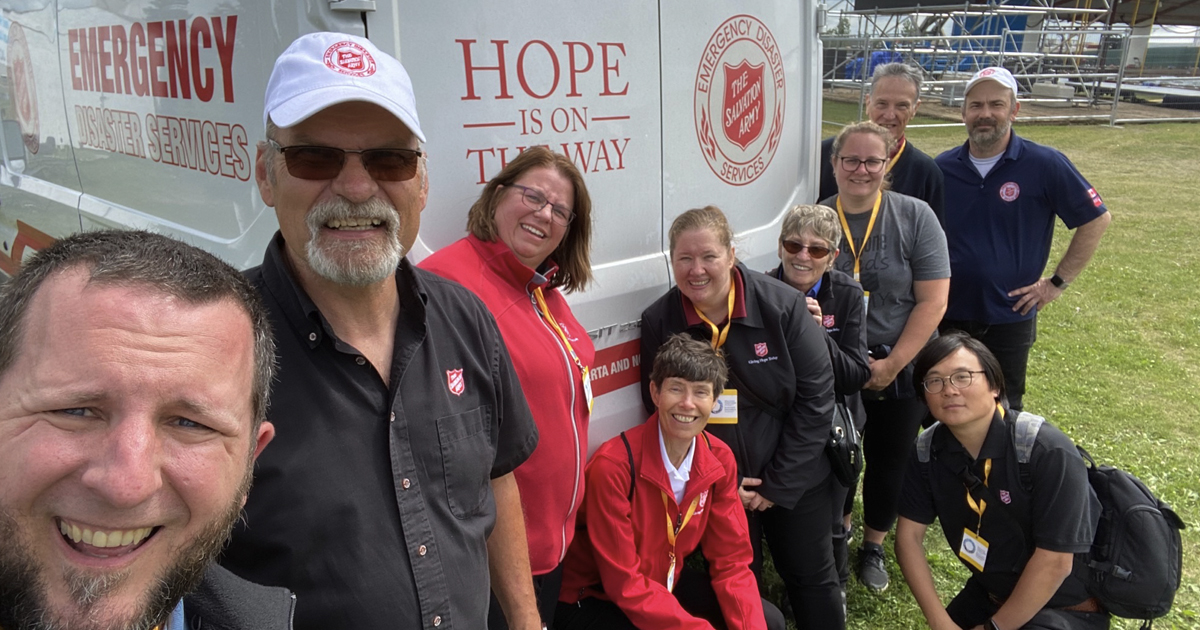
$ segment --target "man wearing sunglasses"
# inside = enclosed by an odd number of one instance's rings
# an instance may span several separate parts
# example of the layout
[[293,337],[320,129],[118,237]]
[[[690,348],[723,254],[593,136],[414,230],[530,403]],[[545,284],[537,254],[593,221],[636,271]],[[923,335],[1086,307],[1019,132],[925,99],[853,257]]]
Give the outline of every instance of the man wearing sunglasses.
[[226,567],[259,583],[290,586],[297,594],[296,629],[393,627],[466,630],[485,627],[491,586],[514,628],[541,628],[532,589],[522,514],[512,470],[531,454],[538,435],[495,322],[481,302],[462,287],[415,268],[403,257],[415,240],[428,189],[420,128],[410,79],[400,63],[364,39],[339,33],[315,33],[298,38],[278,59],[267,86],[264,116],[266,140],[258,145],[255,179],[264,202],[275,209],[280,229],[266,251],[262,266],[247,272],[267,304],[278,338],[279,381],[272,397],[269,417],[280,430],[276,449],[256,466],[256,490],[223,561]]
[[[940,330],[962,330],[982,341],[1000,362],[1008,388],[1009,402],[1013,410],[1022,410],[1029,352],[1036,339],[1036,314],[1056,298],[1084,271],[1111,219],[1101,197],[1061,152],[1018,137],[1011,129],[1020,108],[1016,80],[1006,68],[994,67],[981,70],[967,83],[961,112],[969,141],[938,156],[936,161],[944,174],[949,198],[955,201],[944,217],[952,273],[948,304]],[[1049,277],[1045,276],[1057,216],[1073,233],[1067,249]]]
[[[906,127],[915,115],[920,103],[920,90],[923,76],[920,69],[903,63],[890,63],[877,66],[872,75],[866,110],[870,121],[887,128],[897,145],[889,156],[885,167],[890,178],[891,191],[921,199],[930,205],[938,219],[942,221],[944,204],[943,175],[932,158],[910,143],[905,136]],[[837,195],[838,190],[831,158],[833,141],[832,136],[821,143],[821,171],[819,201]]]

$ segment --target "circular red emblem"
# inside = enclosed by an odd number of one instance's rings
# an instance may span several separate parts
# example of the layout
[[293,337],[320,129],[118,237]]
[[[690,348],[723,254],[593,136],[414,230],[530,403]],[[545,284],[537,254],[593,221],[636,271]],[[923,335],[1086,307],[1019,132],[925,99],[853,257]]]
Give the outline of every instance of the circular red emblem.
[[702,154],[710,167],[719,178],[732,185],[745,185],[757,179],[766,170],[777,150],[783,131],[786,80],[779,46],[770,30],[758,18],[747,15],[736,15],[728,19],[717,28],[703,50],[694,86],[694,111],[697,136]]
[[33,63],[23,29],[19,23],[14,22],[9,26],[7,51],[8,73],[12,86],[12,98],[18,124],[25,147],[31,153],[36,154],[40,146],[40,122]]
[[1007,202],[1011,202],[1015,200],[1019,197],[1020,191],[1019,185],[1014,182],[1007,182],[1000,187],[999,192],[1001,198]]
[[326,66],[333,70],[347,75],[359,77],[367,77],[373,75],[376,69],[376,63],[370,53],[357,43],[350,41],[342,41],[329,47],[325,52],[323,60]]

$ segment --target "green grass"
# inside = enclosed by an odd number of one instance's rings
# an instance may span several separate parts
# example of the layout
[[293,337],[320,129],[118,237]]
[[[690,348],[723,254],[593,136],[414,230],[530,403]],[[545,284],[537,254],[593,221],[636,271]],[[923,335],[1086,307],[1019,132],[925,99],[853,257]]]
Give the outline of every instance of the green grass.
[[[1114,218],[1096,255],[1084,274],[1039,316],[1039,337],[1030,359],[1026,409],[1045,416],[1091,452],[1098,462],[1116,464],[1138,475],[1192,527],[1183,532],[1184,577],[1171,614],[1155,623],[1155,628],[1188,629],[1200,627],[1200,445],[1200,281],[1200,242],[1196,209],[1197,176],[1200,171],[1200,124],[1154,124],[1113,128],[1106,126],[1020,126],[1016,130],[1024,137],[1063,150],[1104,198]],[[881,595],[872,594],[851,579],[848,627],[854,629],[927,628],[894,560],[888,539],[891,587]],[[955,594],[967,574],[934,526],[925,540],[929,559],[944,602]],[[909,140],[933,156],[966,140],[962,128],[909,129]],[[856,119],[856,105],[825,101],[825,119],[845,123]],[[1050,263],[1059,260],[1071,235],[1060,222]],[[1114,618],[1113,629],[1136,629],[1136,622]],[[767,587],[773,596],[781,593],[780,585],[769,582]],[[837,126],[825,125],[825,135],[835,134]]]

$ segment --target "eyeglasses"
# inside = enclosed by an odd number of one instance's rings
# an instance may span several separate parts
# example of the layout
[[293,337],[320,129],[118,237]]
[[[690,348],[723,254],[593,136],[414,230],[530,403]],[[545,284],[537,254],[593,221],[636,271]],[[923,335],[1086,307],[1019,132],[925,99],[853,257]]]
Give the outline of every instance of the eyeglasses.
[[516,184],[510,184],[510,186],[521,191],[523,201],[528,208],[538,212],[549,204],[551,207],[551,217],[554,223],[562,226],[566,226],[570,224],[575,216],[573,211],[570,209],[558,204],[551,204],[545,196],[538,190],[528,187]]
[[810,257],[815,260],[819,260],[825,258],[832,250],[828,247],[817,245],[812,245],[806,246],[797,242],[789,240],[785,240],[781,243],[784,250],[793,255],[799,254],[802,250],[807,250]]
[[887,161],[886,159],[876,158],[861,159],[854,157],[847,157],[837,156],[841,163],[842,169],[848,172],[853,172],[857,170],[860,165],[865,166],[867,172],[872,174],[880,172],[883,168]]
[[419,161],[423,154],[420,150],[397,148],[387,148],[356,150],[345,150],[337,148],[320,146],[298,145],[283,147],[273,140],[267,140],[269,144],[283,155],[289,174],[296,178],[308,180],[327,180],[336,178],[342,170],[348,153],[358,154],[367,172],[377,181],[397,182],[410,180],[416,175]]
[[975,374],[984,374],[984,371],[972,371],[964,370],[956,372],[945,378],[941,377],[930,377],[923,380],[922,385],[926,392],[932,394],[936,394],[942,391],[946,383],[953,385],[956,389],[961,390],[970,386],[973,382],[973,378]]

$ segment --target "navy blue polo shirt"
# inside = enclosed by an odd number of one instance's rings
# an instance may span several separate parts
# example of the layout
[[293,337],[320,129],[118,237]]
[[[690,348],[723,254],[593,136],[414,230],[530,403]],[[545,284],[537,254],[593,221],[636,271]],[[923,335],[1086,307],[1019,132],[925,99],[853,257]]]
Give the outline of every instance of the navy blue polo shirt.
[[1036,310],[1024,315],[1011,310],[1020,297],[1009,297],[1007,292],[1034,283],[1042,276],[1048,261],[1056,215],[1072,230],[1108,212],[1099,195],[1060,151],[1018,137],[1014,131],[1002,158],[985,177],[981,177],[970,160],[968,143],[940,154],[935,161],[944,174],[946,203],[944,218],[951,268],[949,300],[945,318],[995,324],[1013,323],[1034,318]]

